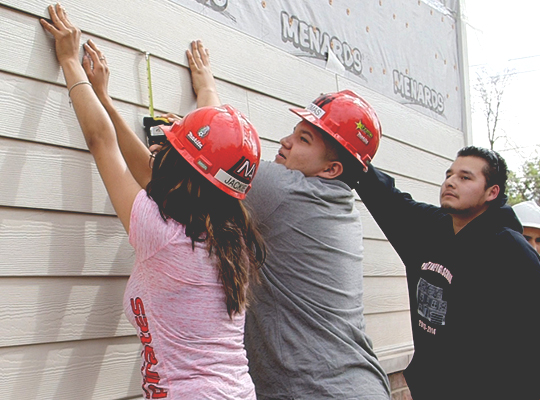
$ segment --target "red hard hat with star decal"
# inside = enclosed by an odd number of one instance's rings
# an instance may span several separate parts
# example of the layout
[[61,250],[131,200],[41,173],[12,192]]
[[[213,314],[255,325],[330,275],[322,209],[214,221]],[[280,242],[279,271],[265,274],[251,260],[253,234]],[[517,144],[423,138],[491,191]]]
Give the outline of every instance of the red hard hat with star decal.
[[364,100],[351,90],[345,90],[338,92],[325,94],[320,96],[304,109],[292,108],[290,110],[305,120],[318,127],[335,139],[353,155],[362,164],[365,170],[377,152],[382,133],[380,122],[373,108]]

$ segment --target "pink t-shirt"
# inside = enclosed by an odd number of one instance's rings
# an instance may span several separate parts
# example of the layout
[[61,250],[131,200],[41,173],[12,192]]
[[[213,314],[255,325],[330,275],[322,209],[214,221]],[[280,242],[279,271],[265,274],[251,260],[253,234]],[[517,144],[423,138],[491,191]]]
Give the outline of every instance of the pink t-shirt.
[[224,291],[214,264],[214,258],[209,258],[205,243],[197,243],[193,251],[191,239],[185,236],[184,226],[171,219],[163,221],[156,204],[143,190],[136,196],[131,215],[129,239],[136,253],[135,265],[124,294],[124,310],[128,318],[137,330],[142,346],[142,359],[143,391],[147,399],[255,399],[254,387],[248,372],[247,360],[243,342],[245,314],[236,314],[230,320],[226,308]]

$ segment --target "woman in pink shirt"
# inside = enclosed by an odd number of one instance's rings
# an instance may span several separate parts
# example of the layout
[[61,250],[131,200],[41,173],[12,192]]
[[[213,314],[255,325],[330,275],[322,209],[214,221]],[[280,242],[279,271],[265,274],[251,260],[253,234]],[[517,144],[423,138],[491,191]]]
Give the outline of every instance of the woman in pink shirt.
[[[132,140],[135,135],[115,109],[107,92],[108,70],[104,56],[92,42],[84,43],[85,55],[81,66],[78,57],[81,33],[69,20],[62,5],[48,6],[52,24],[41,19],[42,26],[55,37],[56,55],[64,73],[69,95],[85,138],[118,216],[126,230],[136,254],[136,262],[124,295],[124,311],[136,329],[142,345],[142,386],[145,397],[151,399],[255,399],[255,391],[250,377],[243,342],[244,312],[247,302],[248,284],[256,280],[257,269],[265,257],[263,244],[241,201],[249,189],[260,159],[260,143],[255,129],[240,112],[229,106],[198,108],[170,126],[163,126],[162,130],[168,139],[159,152],[152,154],[140,140]],[[140,158],[144,154],[153,162],[134,171],[128,169],[126,161],[130,157]],[[125,141],[132,143],[122,155],[117,142]]]

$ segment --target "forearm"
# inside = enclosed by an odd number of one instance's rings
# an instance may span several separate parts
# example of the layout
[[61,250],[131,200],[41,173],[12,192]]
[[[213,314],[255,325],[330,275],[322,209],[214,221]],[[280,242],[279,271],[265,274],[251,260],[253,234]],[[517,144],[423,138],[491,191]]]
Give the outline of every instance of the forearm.
[[[141,189],[130,173],[119,149],[113,124],[107,112],[90,84],[88,74],[79,61],[80,35],[80,30],[71,23],[67,17],[65,10],[59,3],[54,6],[48,6],[52,24],[44,19],[39,20],[42,25],[55,39],[56,55],[58,61],[62,68],[69,91],[70,101],[75,112],[88,147],[95,161],[96,165],[109,194],[112,203],[127,232],[129,232],[131,209],[135,198]],[[92,68],[86,56],[83,61],[90,72]]]
[[114,128],[104,108],[96,96],[90,84],[80,84],[73,86],[79,82],[88,82],[88,79],[78,59],[73,58],[62,62],[62,67],[67,87],[72,89],[69,93],[71,103],[75,112],[89,150],[94,153],[97,147],[101,145],[109,145],[115,141]]
[[[431,222],[439,212],[439,208],[425,203],[416,202],[411,195],[396,188],[394,178],[370,165],[368,172],[358,172],[358,183],[354,188],[364,204],[379,226],[391,241],[396,237],[401,242],[415,239],[423,230],[425,225]],[[417,235],[412,233],[418,231]]]
[[123,156],[132,174],[140,186],[144,188],[150,180],[152,171],[149,165],[150,152],[148,148],[139,138],[131,128],[115,107],[111,98],[107,95],[100,95],[100,99],[114,126],[119,146]]
[[222,105],[217,92],[215,88],[206,88],[204,89],[200,89],[197,94],[197,108],[208,106],[217,106]]

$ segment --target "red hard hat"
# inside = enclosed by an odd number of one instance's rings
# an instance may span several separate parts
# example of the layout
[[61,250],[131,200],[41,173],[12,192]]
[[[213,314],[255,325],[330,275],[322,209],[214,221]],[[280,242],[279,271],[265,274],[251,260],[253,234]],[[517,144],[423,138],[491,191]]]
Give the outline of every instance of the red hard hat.
[[214,185],[226,193],[238,199],[243,199],[250,188],[260,161],[261,149],[259,138],[256,130],[243,114],[228,104],[217,107],[205,107],[197,109],[189,113],[181,120],[170,126],[160,125],[158,129],[162,130],[173,147],[199,172]]
[[304,109],[292,108],[290,110],[312,124],[318,127],[333,137],[354,156],[358,159],[365,169],[377,151],[382,133],[380,122],[374,110],[368,103],[351,90],[344,90],[339,92],[325,94],[320,96]]

